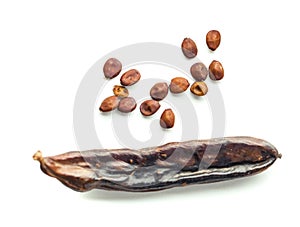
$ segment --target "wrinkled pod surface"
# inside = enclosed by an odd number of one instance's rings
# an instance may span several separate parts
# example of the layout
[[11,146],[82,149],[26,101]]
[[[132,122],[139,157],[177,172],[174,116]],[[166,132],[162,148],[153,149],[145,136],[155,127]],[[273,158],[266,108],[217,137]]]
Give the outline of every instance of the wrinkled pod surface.
[[65,185],[74,190],[81,192],[98,189],[139,192],[143,192],[161,190],[179,186],[183,186],[193,184],[210,183],[244,177],[259,173],[266,169],[274,163],[276,159],[281,157],[274,146],[266,141],[260,139],[249,137],[228,137],[205,140],[197,140],[182,142],[169,143],[161,146],[141,149],[140,150],[124,149],[105,149],[81,151],[73,151],[49,157],[43,157],[40,151],[36,152],[32,158],[40,162],[41,170],[46,174],[57,179]]

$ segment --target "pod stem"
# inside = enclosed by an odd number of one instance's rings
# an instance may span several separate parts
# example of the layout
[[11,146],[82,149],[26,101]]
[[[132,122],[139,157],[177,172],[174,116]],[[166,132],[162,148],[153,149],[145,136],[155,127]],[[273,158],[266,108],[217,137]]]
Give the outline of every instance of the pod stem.
[[39,149],[33,156],[33,159],[39,161],[39,162],[43,162],[43,158],[42,153]]

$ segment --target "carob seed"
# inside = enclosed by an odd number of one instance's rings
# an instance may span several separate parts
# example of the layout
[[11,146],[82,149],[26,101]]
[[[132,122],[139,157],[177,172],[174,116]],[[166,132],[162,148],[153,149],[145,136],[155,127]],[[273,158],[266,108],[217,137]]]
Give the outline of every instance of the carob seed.
[[219,47],[221,40],[221,35],[219,31],[215,30],[212,30],[208,32],[206,36],[206,41],[207,45],[210,50],[214,51]]
[[193,58],[197,55],[198,51],[197,47],[195,43],[192,39],[188,38],[185,38],[183,41],[181,46],[183,54],[188,58]]
[[162,83],[157,83],[152,87],[150,91],[150,95],[152,98],[153,99],[159,101],[163,99],[167,96],[168,92],[168,84],[164,82],[160,82]]
[[143,102],[140,106],[140,111],[144,116],[148,116],[152,115],[157,112],[157,111],[160,107],[160,105],[158,101],[154,100],[147,100]]
[[113,110],[117,108],[119,101],[118,97],[114,96],[111,96],[104,99],[99,108],[100,111],[104,112],[108,112]]
[[126,87],[118,85],[115,85],[113,89],[113,91],[114,95],[122,98],[127,97],[128,97],[129,93],[128,89]]
[[181,93],[185,91],[186,91],[190,84],[189,84],[188,80],[182,77],[176,77],[172,79],[170,84],[169,87],[171,92],[174,93]]
[[175,120],[175,116],[172,110],[170,109],[166,109],[162,114],[160,120],[160,126],[163,128],[172,128],[174,126]]
[[141,76],[138,70],[134,69],[132,69],[128,71],[123,74],[120,80],[121,84],[124,86],[130,86],[136,83],[140,80]]
[[214,60],[214,62],[213,60],[209,67],[209,73],[210,79],[215,81],[217,80],[221,80],[224,76],[224,70],[222,64],[218,61]]
[[190,72],[193,77],[196,81],[202,81],[206,80],[206,79],[208,75],[208,70],[206,66],[201,62],[199,62],[194,64],[193,64],[190,69]]
[[204,84],[206,83],[202,81],[199,81],[195,82],[191,85],[190,90],[193,94],[199,96],[203,96],[207,94],[208,90],[208,88],[206,84]]
[[111,79],[115,77],[119,74],[122,69],[122,65],[120,61],[118,59],[114,58],[109,58],[105,63],[103,67],[104,76],[109,79]]
[[118,109],[120,112],[127,113],[131,112],[135,109],[137,105],[135,99],[131,97],[126,97],[122,99],[121,99],[118,106]]

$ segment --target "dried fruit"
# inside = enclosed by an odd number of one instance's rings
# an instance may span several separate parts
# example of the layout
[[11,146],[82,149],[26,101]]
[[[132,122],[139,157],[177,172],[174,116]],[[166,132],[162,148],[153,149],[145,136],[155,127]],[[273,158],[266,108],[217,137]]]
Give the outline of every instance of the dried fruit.
[[239,178],[253,175],[262,172],[272,165],[281,156],[277,151],[275,147],[266,141],[250,137],[230,137],[226,138],[218,138],[207,140],[197,140],[173,143],[169,143],[162,146],[146,148],[138,150],[128,149],[98,149],[83,151],[74,151],[54,156],[47,157],[43,157],[40,151],[36,152],[32,158],[40,162],[41,169],[45,174],[56,178],[71,189],[82,192],[94,189],[99,189],[123,191],[142,192],[154,191],[193,184],[209,183]]
[[152,115],[157,112],[157,111],[160,107],[160,105],[158,101],[154,100],[147,100],[143,102],[140,106],[140,111],[144,116],[148,116]]
[[190,91],[194,94],[198,96],[205,96],[203,95],[207,94],[208,90],[207,85],[202,81],[196,81],[198,82],[194,82],[191,86]]
[[185,38],[183,41],[181,46],[183,54],[188,58],[194,58],[197,54],[198,50],[196,45],[194,41],[193,40],[189,38]]
[[166,109],[162,114],[160,120],[160,126],[163,128],[172,128],[174,126],[175,120],[175,116],[172,110],[170,109]]
[[118,97],[114,96],[110,96],[103,100],[103,101],[100,106],[99,110],[103,112],[108,112],[113,110],[117,108],[119,101]]
[[218,61],[214,60],[214,62],[213,60],[209,67],[209,75],[211,80],[221,80],[224,76],[224,70],[222,64]]
[[152,99],[159,101],[163,99],[167,96],[168,92],[168,84],[164,82],[159,82],[161,83],[157,83],[151,88],[150,92],[150,96],[152,97]]
[[186,91],[190,84],[189,84],[188,80],[182,77],[176,77],[172,79],[170,84],[169,87],[171,92],[174,93],[181,93],[185,91]]
[[208,70],[206,66],[201,62],[199,62],[194,64],[193,64],[190,69],[191,74],[196,81],[202,81],[206,80],[208,74]]
[[121,84],[124,86],[130,86],[136,83],[140,80],[141,76],[138,70],[134,69],[132,69],[128,71],[123,74],[120,80]]
[[109,58],[105,63],[103,68],[104,76],[109,79],[111,79],[115,77],[119,74],[122,69],[122,65],[120,61],[118,59],[114,58]]

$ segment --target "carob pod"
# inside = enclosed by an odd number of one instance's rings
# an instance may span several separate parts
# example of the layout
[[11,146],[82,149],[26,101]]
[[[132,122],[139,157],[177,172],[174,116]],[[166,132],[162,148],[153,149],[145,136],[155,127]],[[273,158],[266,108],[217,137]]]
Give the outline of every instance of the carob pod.
[[83,152],[75,151],[48,157],[42,157],[40,150],[32,157],[40,162],[41,170],[46,174],[56,178],[64,184],[74,190],[82,192],[94,189],[100,189],[139,192],[153,191],[192,184],[209,183],[233,179],[248,176],[259,173],[266,169],[274,163],[276,159],[281,157],[274,146],[263,140],[250,137],[228,137],[206,140],[197,140],[184,142],[170,143],[157,147],[147,148],[138,150],[126,149],[114,149],[110,150],[106,149],[82,151]]

